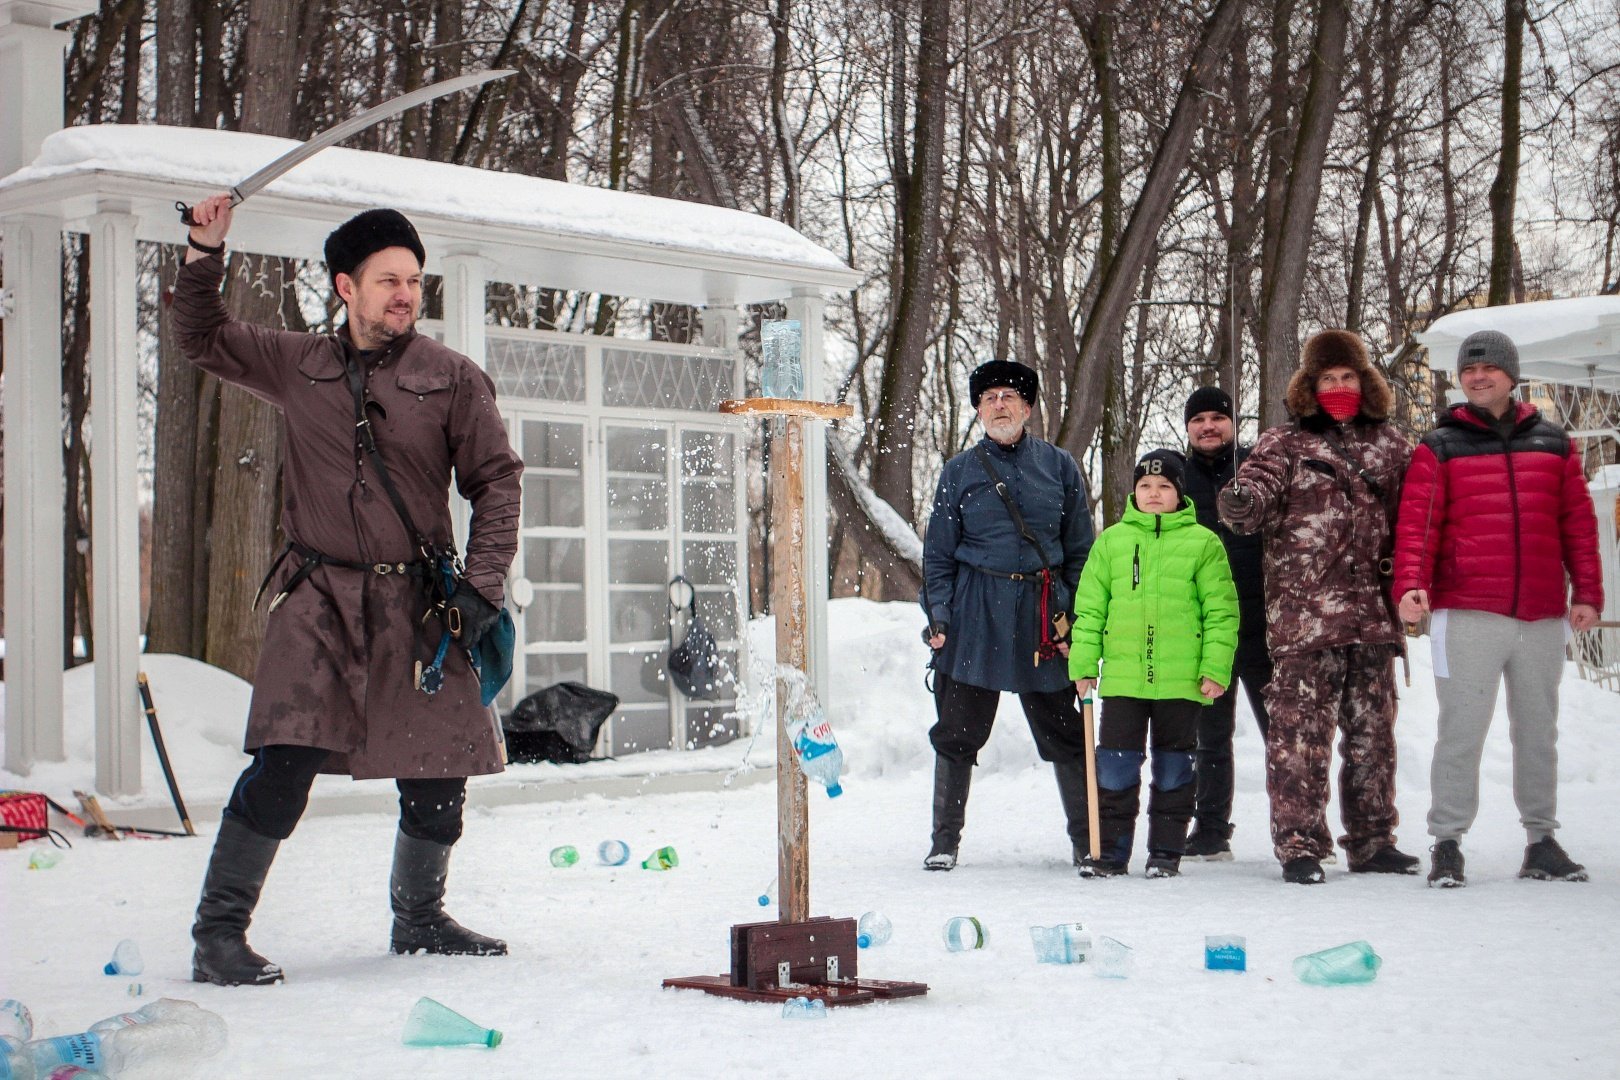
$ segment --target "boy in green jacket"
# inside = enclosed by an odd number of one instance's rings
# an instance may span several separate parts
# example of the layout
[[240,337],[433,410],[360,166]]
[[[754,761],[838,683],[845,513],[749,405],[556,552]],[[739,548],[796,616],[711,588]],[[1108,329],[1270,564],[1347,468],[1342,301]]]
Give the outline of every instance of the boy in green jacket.
[[1135,466],[1133,494],[1120,522],[1102,531],[1091,551],[1077,587],[1069,673],[1083,699],[1096,687],[1107,700],[1101,718],[1096,759],[1101,858],[1081,860],[1081,877],[1125,875],[1132,850],[1145,750],[1151,730],[1152,757],[1146,877],[1176,877],[1195,800],[1193,767],[1199,711],[1229,686],[1240,618],[1237,597],[1224,547],[1215,533],[1200,525],[1182,486],[1183,460],[1174,450],[1148,452]]

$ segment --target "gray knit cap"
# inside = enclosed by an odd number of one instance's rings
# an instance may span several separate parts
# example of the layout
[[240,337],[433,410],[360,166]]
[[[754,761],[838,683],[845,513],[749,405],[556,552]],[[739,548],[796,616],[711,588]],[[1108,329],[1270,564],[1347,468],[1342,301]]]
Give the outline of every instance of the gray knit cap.
[[1482,363],[1501,369],[1516,385],[1520,380],[1520,364],[1518,352],[1512,340],[1500,331],[1482,330],[1473,333],[1464,339],[1460,346],[1456,364],[1458,373],[1471,364]]

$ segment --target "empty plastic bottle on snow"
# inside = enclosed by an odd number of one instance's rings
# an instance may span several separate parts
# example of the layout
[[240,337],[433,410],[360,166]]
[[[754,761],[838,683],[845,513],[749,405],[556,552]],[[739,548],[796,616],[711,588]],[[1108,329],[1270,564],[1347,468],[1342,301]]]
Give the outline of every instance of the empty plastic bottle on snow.
[[37,1073],[27,1052],[21,1048],[12,1046],[9,1041],[0,1041],[0,1080],[36,1080]]
[[829,797],[837,797],[843,792],[839,780],[843,765],[843,756],[828,721],[807,682],[804,673],[788,665],[779,665],[778,674],[789,695],[786,730],[801,772],[807,777],[824,785]]
[[776,899],[778,892],[778,878],[772,877],[768,884],[759,894],[757,900],[759,906],[766,907],[773,903]]
[[859,948],[867,948],[884,945],[891,939],[893,931],[892,923],[887,916],[875,911],[868,911],[859,917],[857,924],[857,944]]
[[59,1066],[71,1065],[119,1076],[129,1073],[183,1075],[199,1062],[222,1051],[228,1038],[223,1018],[188,1001],[161,999],[138,1010],[109,1017],[82,1033],[30,1042],[24,1049],[31,1059],[36,1076],[47,1077]]
[[104,975],[140,975],[144,969],[144,962],[137,943],[130,939],[124,939],[116,946],[112,959],[104,965]]
[[14,999],[2,999],[0,1003],[0,1039],[13,1039],[19,1044],[32,1038],[33,1022],[30,1010],[21,1001]]
[[432,998],[423,997],[416,1003],[407,1019],[403,1036],[404,1045],[423,1047],[478,1045],[493,1048],[498,1047],[503,1037],[500,1031],[484,1028]]

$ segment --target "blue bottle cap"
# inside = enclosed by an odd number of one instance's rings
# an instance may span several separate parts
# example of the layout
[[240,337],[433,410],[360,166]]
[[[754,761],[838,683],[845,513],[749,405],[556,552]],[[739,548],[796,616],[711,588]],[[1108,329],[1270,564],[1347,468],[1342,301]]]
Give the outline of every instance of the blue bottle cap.
[[827,786],[827,793],[830,798],[835,798],[842,794],[842,788],[840,784],[835,783]]

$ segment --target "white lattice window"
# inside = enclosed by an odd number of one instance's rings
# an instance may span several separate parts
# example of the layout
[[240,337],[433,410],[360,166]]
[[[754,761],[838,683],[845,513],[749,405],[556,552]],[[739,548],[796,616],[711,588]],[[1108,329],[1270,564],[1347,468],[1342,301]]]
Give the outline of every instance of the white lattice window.
[[711,413],[721,401],[733,396],[736,360],[728,355],[695,356],[640,349],[603,348],[603,402],[610,407],[654,408]]
[[487,331],[486,367],[500,395],[540,400],[583,402],[586,395],[585,363],[587,350],[581,345],[506,335],[492,328]]

